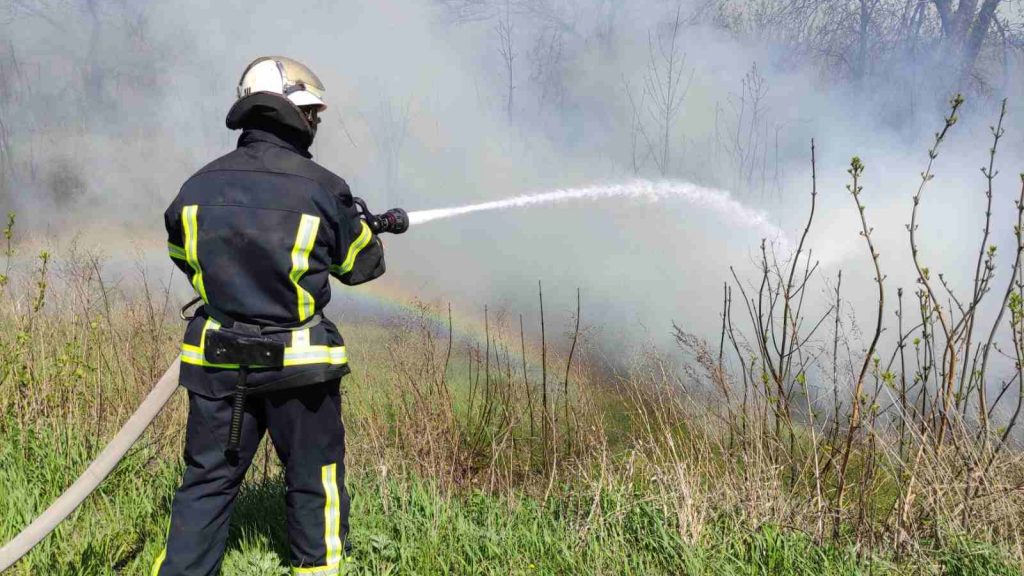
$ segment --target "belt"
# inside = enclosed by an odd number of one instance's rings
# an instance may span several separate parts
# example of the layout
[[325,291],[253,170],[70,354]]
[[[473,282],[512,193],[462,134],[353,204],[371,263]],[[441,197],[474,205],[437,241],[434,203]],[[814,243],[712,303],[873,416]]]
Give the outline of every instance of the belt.
[[203,313],[220,323],[222,327],[232,329],[240,332],[257,335],[277,334],[297,331],[312,328],[320,324],[323,320],[322,312],[317,312],[308,319],[299,323],[280,325],[268,325],[239,321],[215,307],[207,303],[202,306]]

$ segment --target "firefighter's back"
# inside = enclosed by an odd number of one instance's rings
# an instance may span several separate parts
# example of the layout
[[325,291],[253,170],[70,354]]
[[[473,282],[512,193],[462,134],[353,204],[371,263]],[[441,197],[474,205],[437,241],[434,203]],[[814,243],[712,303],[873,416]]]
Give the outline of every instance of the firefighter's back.
[[294,150],[271,134],[247,130],[237,149],[207,165],[186,182],[168,212],[168,217],[179,217],[186,235],[185,251],[194,251],[195,263],[202,268],[200,280],[192,283],[209,304],[233,318],[264,325],[286,325],[304,321],[330,300],[329,272],[337,206],[349,194],[344,181]]

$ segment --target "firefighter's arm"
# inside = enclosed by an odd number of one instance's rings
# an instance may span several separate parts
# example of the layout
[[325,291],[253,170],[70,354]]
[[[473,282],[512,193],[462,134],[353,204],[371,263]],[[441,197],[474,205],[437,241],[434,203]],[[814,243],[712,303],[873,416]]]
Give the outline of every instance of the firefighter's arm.
[[350,195],[338,195],[336,199],[338,208],[335,232],[337,245],[330,270],[332,275],[344,284],[352,286],[370,281],[384,274],[385,268],[383,246],[378,236],[372,232],[368,224],[360,215]]
[[168,253],[173,262],[186,275],[191,276],[193,271],[188,262],[183,235],[183,229],[181,219],[181,211],[176,200],[167,210],[164,215],[165,225],[168,237],[167,242]]

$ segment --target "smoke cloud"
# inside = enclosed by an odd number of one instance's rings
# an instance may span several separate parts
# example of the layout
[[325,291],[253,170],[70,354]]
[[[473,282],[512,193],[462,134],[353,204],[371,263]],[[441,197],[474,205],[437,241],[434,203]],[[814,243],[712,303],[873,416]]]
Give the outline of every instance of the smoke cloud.
[[[913,290],[906,225],[934,130],[941,125],[947,88],[941,68],[893,65],[891,75],[858,81],[829,76],[783,42],[726,31],[719,19],[698,17],[705,2],[582,0],[513,2],[385,0],[350,2],[139,2],[76,0],[9,4],[0,15],[6,44],[0,48],[0,207],[16,211],[43,242],[58,243],[76,233],[116,255],[132,246],[150,249],[158,262],[164,239],[161,213],[184,180],[206,162],[232,149],[236,135],[222,125],[242,68],[258,55],[283,54],[308,64],[326,83],[329,105],[313,149],[316,160],[344,177],[371,208],[421,210],[493,201],[535,192],[653,179],[726,189],[739,202],[797,239],[810,209],[812,137],[817,144],[817,214],[809,239],[824,278],[842,269],[853,305],[870,302],[873,276],[853,202],[845,188],[850,157],[858,154],[867,165],[864,198],[890,288]],[[722,282],[755,272],[764,227],[740,225],[713,210],[668,197],[653,203],[628,197],[485,212],[414,228],[405,236],[385,239],[389,272],[376,286],[385,292],[455,303],[467,315],[487,304],[534,313],[537,281],[544,281],[548,309],[570,313],[582,288],[584,320],[614,342],[639,333],[667,339],[672,321],[710,336],[718,325]],[[953,287],[969,286],[982,225],[985,183],[977,168],[985,165],[1001,98],[1011,98],[997,165],[992,243],[1009,248],[1024,136],[1019,61],[1006,61],[1004,81],[971,88],[962,119],[944,145],[922,207],[922,258],[937,270],[947,270]],[[335,291],[339,308],[359,304],[343,290]],[[1021,22],[1008,3],[1006,22]]]

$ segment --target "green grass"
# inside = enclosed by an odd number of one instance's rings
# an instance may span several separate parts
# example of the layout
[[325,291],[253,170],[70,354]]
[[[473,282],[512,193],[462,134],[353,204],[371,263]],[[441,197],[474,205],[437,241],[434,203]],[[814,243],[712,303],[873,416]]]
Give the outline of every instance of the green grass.
[[[408,474],[382,476],[364,469],[348,480],[353,499],[353,556],[349,574],[581,574],[802,575],[815,576],[873,574],[1011,575],[1019,573],[995,547],[955,538],[908,563],[858,556],[852,548],[815,544],[808,535],[771,524],[750,529],[723,516],[707,523],[696,541],[688,544],[680,535],[676,520],[638,487],[610,485],[595,499],[568,486],[555,487],[547,501],[515,491],[498,497],[475,489],[445,494],[434,482]],[[15,575],[41,574],[62,575],[143,574],[161,547],[170,499],[181,468],[146,448],[134,452],[92,498],[11,573]],[[84,437],[69,427],[40,425],[20,433],[9,419],[0,432],[0,540],[8,540],[75,478],[92,456]],[[264,482],[253,472],[238,501],[223,572],[227,576],[267,576],[287,574],[283,486],[273,475]]]
[[[117,574],[134,574],[141,573],[138,560],[153,550],[165,524],[167,496],[172,490],[178,473],[176,467],[151,458],[146,452],[136,452],[124,462],[87,502],[15,568],[14,574]],[[0,507],[4,512],[0,517],[0,540],[7,541],[43,510],[68,486],[86,466],[91,456],[82,437],[40,426],[18,432],[11,422],[6,422],[0,437]]]

